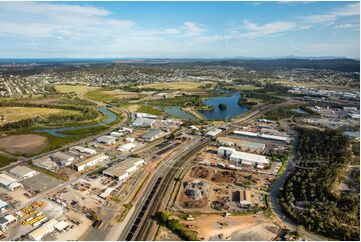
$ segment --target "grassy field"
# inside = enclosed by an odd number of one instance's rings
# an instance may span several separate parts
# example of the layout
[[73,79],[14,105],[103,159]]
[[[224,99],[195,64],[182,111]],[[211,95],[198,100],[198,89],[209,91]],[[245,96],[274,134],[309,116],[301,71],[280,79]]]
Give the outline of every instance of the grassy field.
[[169,90],[195,90],[199,88],[205,84],[206,83],[197,82],[183,81],[185,82],[180,82],[162,83],[157,83],[140,86],[141,89],[153,89],[164,90],[162,89]]
[[247,84],[245,85],[229,85],[224,87],[226,88],[233,89],[241,91],[243,91],[258,90],[262,88],[263,87],[258,87],[253,85]]
[[3,156],[0,155],[0,168],[6,166],[15,161],[17,160],[10,158]]
[[110,90],[99,89],[95,89],[85,93],[84,96],[85,98],[98,102],[108,103],[112,101],[115,97],[112,95],[108,93],[105,92]]
[[39,116],[45,117],[54,114],[67,116],[76,114],[80,114],[79,113],[78,111],[70,110],[47,108],[25,107],[1,107],[0,110],[0,116],[3,115],[4,119],[3,121],[0,121],[0,125],[7,123]]
[[73,92],[77,94],[78,95],[83,95],[87,92],[91,91],[91,90],[95,89],[95,87],[91,87],[83,85],[67,85],[57,84],[56,86],[55,84],[55,89],[61,93],[69,93]]
[[155,115],[163,115],[164,113],[162,111],[155,108],[151,106],[145,105],[141,105],[143,106],[139,106],[139,109],[138,107],[137,112],[147,113]]

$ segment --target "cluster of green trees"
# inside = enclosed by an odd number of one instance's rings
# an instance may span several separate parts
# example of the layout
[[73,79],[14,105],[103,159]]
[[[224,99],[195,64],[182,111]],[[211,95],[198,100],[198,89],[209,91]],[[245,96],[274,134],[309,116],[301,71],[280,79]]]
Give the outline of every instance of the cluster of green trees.
[[359,235],[360,206],[359,208],[360,197],[359,193],[351,192],[342,192],[338,191],[338,186],[347,176],[348,166],[351,156],[351,151],[349,141],[339,131],[329,130],[322,131],[300,128],[298,130],[300,137],[298,148],[297,166],[293,172],[288,178],[283,188],[280,193],[279,201],[285,213],[307,229],[331,237],[341,240],[359,240]]
[[161,225],[166,227],[169,229],[183,240],[188,241],[196,241],[198,240],[197,236],[197,232],[189,229],[187,229],[185,225],[179,222],[179,220],[173,218],[172,220],[171,215],[169,211],[165,211],[157,214],[158,220]]

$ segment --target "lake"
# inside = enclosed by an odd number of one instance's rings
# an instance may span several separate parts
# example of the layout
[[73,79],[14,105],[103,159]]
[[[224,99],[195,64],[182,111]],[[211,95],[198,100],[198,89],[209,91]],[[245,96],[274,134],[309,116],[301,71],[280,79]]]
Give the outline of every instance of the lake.
[[[207,106],[211,106],[215,109],[213,110],[199,110],[198,112],[202,114],[206,119],[211,120],[224,120],[231,119],[244,113],[248,111],[250,109],[249,108],[242,106],[238,104],[238,101],[240,97],[241,96],[239,92],[238,92],[230,96],[226,96],[209,98],[203,101]],[[223,110],[220,109],[219,106],[220,103],[223,103],[227,105],[227,109]]]
[[67,131],[71,131],[89,128],[92,128],[97,127],[103,125],[103,126],[115,122],[117,117],[116,114],[111,111],[107,108],[107,107],[103,106],[98,108],[98,111],[105,115],[106,119],[102,121],[97,124],[88,125],[74,126],[63,127],[55,128],[47,128],[39,130],[35,130],[34,132],[45,132],[56,137],[62,138],[68,136],[70,136],[62,133],[62,132]]

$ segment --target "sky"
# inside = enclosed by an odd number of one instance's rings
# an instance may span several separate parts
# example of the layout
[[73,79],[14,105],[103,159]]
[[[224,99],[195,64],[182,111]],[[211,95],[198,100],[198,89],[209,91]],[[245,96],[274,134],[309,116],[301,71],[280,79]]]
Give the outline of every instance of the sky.
[[336,56],[354,58],[360,58],[360,2],[354,2],[90,2],[0,2],[0,58],[165,58],[218,58],[241,57],[282,57],[291,55],[300,56]]

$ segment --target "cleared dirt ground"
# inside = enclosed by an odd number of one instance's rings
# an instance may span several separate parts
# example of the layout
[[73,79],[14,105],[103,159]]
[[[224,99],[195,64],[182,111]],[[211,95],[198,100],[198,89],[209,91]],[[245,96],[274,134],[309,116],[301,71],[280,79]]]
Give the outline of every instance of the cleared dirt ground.
[[37,135],[28,134],[26,135],[14,135],[0,138],[0,149],[2,149],[7,152],[11,153],[22,154],[33,154],[41,152],[43,149],[47,147],[47,138],[43,136]]
[[233,216],[225,218],[219,215],[199,215],[201,216],[196,216],[194,221],[184,221],[183,223],[187,225],[192,229],[198,231],[198,237],[202,240],[264,240],[269,241],[276,237],[279,228],[275,225],[271,219],[262,215],[257,215]]

